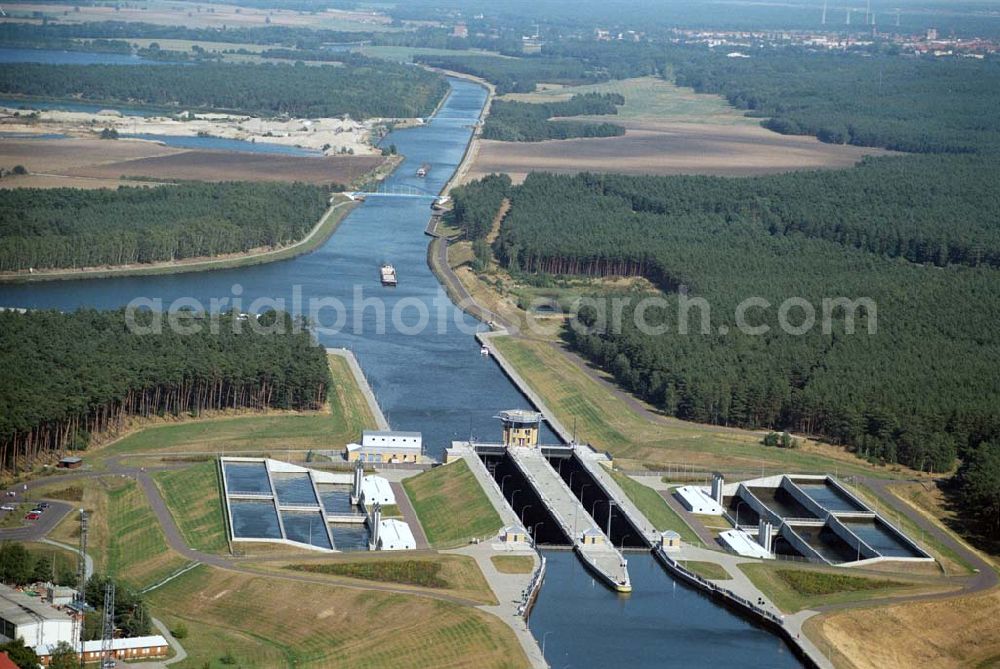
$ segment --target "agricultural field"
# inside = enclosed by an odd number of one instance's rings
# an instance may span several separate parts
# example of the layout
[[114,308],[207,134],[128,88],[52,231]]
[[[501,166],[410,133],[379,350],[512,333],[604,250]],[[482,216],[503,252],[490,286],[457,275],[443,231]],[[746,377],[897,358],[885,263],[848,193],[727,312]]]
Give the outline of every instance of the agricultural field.
[[[154,584],[187,564],[186,560],[169,549],[159,523],[139,485],[132,478],[108,476],[82,480],[73,486],[82,488],[82,500],[79,504],[88,511],[88,552],[94,559],[95,571],[110,575],[136,589]],[[50,538],[69,545],[75,545],[79,542],[80,525],[79,514],[71,513],[50,533]],[[48,494],[48,489],[38,488],[40,497]],[[64,487],[52,487],[57,496]]]
[[658,531],[673,530],[679,533],[684,541],[690,544],[700,545],[701,541],[692,529],[676,513],[666,502],[658,492],[640,483],[621,473],[612,471],[611,475],[629,498]]
[[[579,439],[612,454],[618,465],[625,468],[647,467],[659,470],[678,463],[726,472],[758,475],[762,472],[831,472],[843,474],[854,473],[889,477],[903,469],[869,465],[842,448],[806,441],[797,449],[781,449],[761,445],[763,433],[687,422],[660,415],[651,418],[649,412],[655,410],[616,389],[610,382],[602,383],[590,377],[557,345],[545,341],[499,337],[491,342],[516,368],[534,390],[544,397],[549,408],[564,426],[576,424]],[[598,377],[607,381],[610,377],[597,370]]]
[[345,156],[312,157],[225,151],[187,150],[170,147],[155,142],[122,140],[114,141],[80,138],[61,139],[7,139],[0,143],[0,166],[7,170],[22,164],[30,174],[6,176],[0,180],[0,188],[57,187],[114,188],[120,185],[148,185],[152,182],[183,180],[212,181],[268,181],[291,182],[298,181],[320,185],[331,184],[351,184],[365,179],[387,161],[379,156]]
[[866,155],[886,155],[884,150],[823,143],[812,137],[786,136],[761,128],[757,119],[748,119],[719,96],[696,94],[659,78],[646,77],[577,87],[546,86],[539,92],[507,96],[503,98],[532,102],[566,100],[574,94],[591,92],[623,94],[626,102],[615,117],[575,117],[581,120],[608,121],[625,126],[626,134],[621,137],[575,139],[536,143],[481,141],[466,182],[496,172],[508,173],[517,184],[531,171],[574,173],[583,171],[657,175],[694,174],[741,176],[805,169],[849,167]]
[[168,470],[154,473],[152,477],[171,513],[187,545],[194,549],[211,553],[222,553],[228,551],[228,545],[216,461],[212,459],[180,469]]
[[473,558],[458,555],[408,556],[404,558],[375,554],[370,554],[361,559],[352,558],[285,564],[282,569],[318,575],[329,575],[335,583],[336,578],[396,584],[450,594],[483,604],[496,605],[497,600]]
[[452,547],[467,543],[471,538],[484,537],[499,530],[502,525],[501,519],[480,487],[477,479],[464,461],[460,460],[450,464],[438,467],[404,480],[403,485],[431,545],[436,548]]
[[287,579],[278,584],[273,577],[227,572],[201,565],[150,594],[151,609],[172,628],[182,621],[190,632],[183,643],[190,656],[176,669],[222,669],[227,666],[264,669],[289,666],[316,668],[341,667],[418,669],[444,667],[509,668],[526,666],[527,661],[512,631],[497,618],[476,609],[426,597],[362,590]]

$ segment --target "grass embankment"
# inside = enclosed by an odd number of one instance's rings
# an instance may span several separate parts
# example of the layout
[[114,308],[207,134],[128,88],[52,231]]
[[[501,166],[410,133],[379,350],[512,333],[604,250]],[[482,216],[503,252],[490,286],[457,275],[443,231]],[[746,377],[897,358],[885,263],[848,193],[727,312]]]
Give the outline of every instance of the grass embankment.
[[824,605],[866,601],[871,599],[902,594],[910,595],[944,590],[946,585],[927,580],[923,581],[909,579],[903,574],[895,575],[890,579],[880,576],[860,576],[855,573],[846,574],[841,570],[790,566],[767,563],[745,563],[738,566],[782,611],[789,613]]
[[690,571],[708,580],[731,580],[732,576],[723,566],[713,562],[697,561],[681,561],[681,565]]
[[[136,589],[154,584],[185,565],[187,561],[168,547],[162,529],[143,492],[133,479],[120,477],[103,477],[82,481],[72,487],[82,489],[81,506],[88,511],[88,553],[93,557],[96,572],[110,574]],[[49,534],[52,539],[75,546],[79,542],[80,522],[79,513],[71,513]],[[64,492],[67,488],[57,488],[56,493]]]
[[563,425],[575,425],[580,439],[612,454],[624,465],[665,468],[683,463],[688,466],[742,473],[761,472],[762,468],[774,472],[833,472],[888,476],[892,474],[890,470],[869,465],[840,448],[809,442],[797,450],[762,446],[760,433],[685,422],[671,417],[655,421],[641,415],[604,385],[590,378],[557,347],[549,342],[497,336],[492,342],[541,397]]
[[282,248],[270,250],[259,250],[247,253],[229,254],[224,256],[188,258],[182,260],[115,267],[94,267],[74,269],[54,269],[30,273],[0,273],[0,281],[16,283],[42,281],[81,279],[95,279],[111,277],[158,275],[184,273],[245,267],[289,259],[313,251],[328,240],[344,218],[358,204],[338,195],[337,200],[303,239]]
[[534,567],[534,560],[531,556],[521,555],[497,555],[490,558],[494,566],[500,573],[511,574],[524,574],[531,573]]
[[308,413],[275,412],[263,415],[218,416],[150,426],[127,436],[101,450],[100,457],[175,454],[184,456],[237,454],[270,455],[277,458],[304,460],[306,454],[313,450],[337,450],[357,439],[363,429],[376,428],[375,422],[364,396],[356,382],[345,359],[336,355],[327,355],[334,384],[325,411]]
[[213,553],[222,553],[228,551],[228,545],[222,508],[221,493],[216,462],[212,460],[181,469],[156,472],[152,477],[165,501],[187,545],[198,550]]
[[[336,667],[418,669],[445,667],[523,667],[529,665],[512,631],[498,619],[473,608],[429,598],[286,580],[277,585],[273,577],[236,573],[200,566],[149,594],[154,613],[172,628],[183,621],[190,632],[182,643],[190,656],[175,669],[226,669],[227,665],[250,669],[271,669],[294,666],[321,669]],[[228,652],[235,661],[232,665],[221,664]]]
[[611,471],[612,476],[633,503],[653,525],[658,531],[673,530],[679,533],[684,541],[696,545],[702,545],[697,535],[685,521],[672,509],[658,492],[642,484],[619,472]]
[[474,560],[468,556],[448,555],[436,555],[428,557],[414,557],[403,559],[382,559],[378,556],[369,556],[361,560],[300,563],[285,565],[283,569],[369,581],[399,584],[446,592],[484,604],[497,604],[496,598]]
[[986,594],[959,598],[849,610],[821,616],[807,621],[805,630],[810,638],[828,654],[837,669],[881,669],[885,667],[933,667],[945,669],[997,667],[1000,663],[1000,636],[997,632],[997,621],[1000,616],[1000,590],[995,588]]
[[452,547],[464,544],[473,538],[486,536],[499,530],[502,525],[502,521],[464,459],[432,469],[403,481],[403,485],[425,532],[429,543],[436,548]]

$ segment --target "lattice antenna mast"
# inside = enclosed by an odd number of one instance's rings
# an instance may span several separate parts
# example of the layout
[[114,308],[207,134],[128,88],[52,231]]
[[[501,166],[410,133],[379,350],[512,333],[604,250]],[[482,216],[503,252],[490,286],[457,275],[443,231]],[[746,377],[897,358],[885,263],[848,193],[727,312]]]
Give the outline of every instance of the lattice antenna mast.
[[75,636],[79,644],[80,669],[85,666],[84,653],[84,636],[86,600],[85,596],[86,582],[86,565],[88,526],[87,512],[80,508],[80,532],[77,574],[77,591],[75,596],[77,609]]
[[103,620],[102,631],[103,629],[101,652],[101,667],[109,666],[109,661],[114,662],[113,640],[115,624],[115,606],[114,602],[115,598],[115,585],[113,580],[108,579],[105,586]]

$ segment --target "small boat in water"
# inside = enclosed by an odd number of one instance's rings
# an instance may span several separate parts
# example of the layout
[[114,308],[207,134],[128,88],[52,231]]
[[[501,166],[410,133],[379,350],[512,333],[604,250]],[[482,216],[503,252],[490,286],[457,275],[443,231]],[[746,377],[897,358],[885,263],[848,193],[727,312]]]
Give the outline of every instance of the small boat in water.
[[484,344],[481,348],[480,352],[482,356],[487,357],[490,355],[490,351],[488,347]]
[[383,264],[380,269],[380,275],[382,286],[397,286],[397,277],[395,268],[390,264]]
[[424,163],[418,168],[416,172],[416,176],[421,178],[426,177],[429,172],[431,168],[430,163]]

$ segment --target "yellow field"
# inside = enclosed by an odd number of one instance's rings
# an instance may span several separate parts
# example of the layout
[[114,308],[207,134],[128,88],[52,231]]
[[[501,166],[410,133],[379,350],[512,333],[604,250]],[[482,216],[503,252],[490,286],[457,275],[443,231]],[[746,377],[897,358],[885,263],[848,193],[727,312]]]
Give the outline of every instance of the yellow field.
[[975,667],[995,667],[1000,665],[1000,633],[996,624],[1000,616],[1000,590],[994,589],[987,594],[936,601],[852,610],[826,615],[807,623],[806,628],[810,635],[824,651],[833,648],[832,659],[837,669],[907,669],[911,667],[933,667],[943,669]]
[[286,667],[378,669],[513,668],[528,665],[513,632],[500,620],[476,609],[424,597],[343,588],[221,571],[202,565],[150,594],[153,611],[172,627],[182,620],[190,632],[184,643],[190,658],[174,667],[182,669],[220,668],[222,658],[230,653],[236,667],[270,669]]

